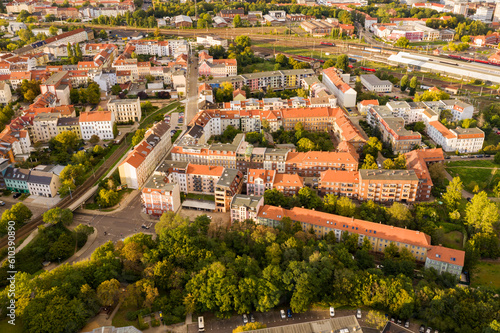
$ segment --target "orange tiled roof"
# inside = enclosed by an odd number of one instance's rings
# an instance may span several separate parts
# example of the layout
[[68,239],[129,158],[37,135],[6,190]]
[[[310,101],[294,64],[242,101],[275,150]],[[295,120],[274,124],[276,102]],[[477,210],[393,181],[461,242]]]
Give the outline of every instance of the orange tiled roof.
[[276,171],[275,170],[255,169],[249,169],[247,175],[247,183],[250,184],[254,184],[256,179],[260,179],[259,178],[264,180],[264,183],[271,182],[272,182],[275,177],[276,173]]
[[191,164],[191,162],[188,166],[186,173],[189,174],[203,175],[210,176],[216,176],[220,177],[224,171],[224,167],[220,166],[213,166],[203,165]]
[[80,119],[79,117],[80,122],[95,122],[99,121],[102,122],[107,121],[111,121],[112,117],[111,115],[111,111],[92,111],[88,112],[82,112],[80,115]]
[[274,180],[273,187],[297,187],[302,188],[303,186],[303,178],[296,174],[280,174],[280,173],[275,176]]

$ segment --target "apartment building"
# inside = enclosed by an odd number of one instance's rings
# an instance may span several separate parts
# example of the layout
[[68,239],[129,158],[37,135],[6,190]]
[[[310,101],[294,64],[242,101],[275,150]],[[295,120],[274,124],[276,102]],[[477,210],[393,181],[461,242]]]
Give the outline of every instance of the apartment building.
[[233,196],[230,209],[231,211],[231,223],[238,222],[243,222],[247,220],[257,220],[257,215],[260,209],[264,204],[264,196],[244,195],[238,194]]
[[452,114],[453,118],[452,121],[456,122],[467,119],[472,119],[474,111],[474,106],[459,100],[443,100],[439,101],[443,108],[449,110]]
[[137,40],[131,41],[127,44],[134,46],[136,54],[145,55],[154,55],[160,57],[166,56],[170,56],[170,50],[168,41],[164,41],[152,40],[140,39],[142,40]]
[[289,152],[285,159],[285,169],[282,173],[286,172],[288,174],[297,174],[302,177],[319,177],[322,171],[331,170],[339,170],[354,171],[358,170],[358,160],[359,156],[354,152],[350,151],[346,152],[330,152],[310,151],[308,152]]
[[121,163],[118,168],[120,176],[120,180],[122,184],[126,184],[130,188],[136,189],[141,188],[160,162],[164,158],[171,146],[170,125],[162,121],[160,121],[147,130],[143,140],[137,145],[134,148]]
[[[32,149],[31,142],[28,130],[24,129],[24,125],[31,127],[30,120],[25,121],[19,117],[12,121],[10,125],[6,125],[4,129],[0,134],[0,156],[8,160],[12,163],[16,163],[16,160],[27,160]],[[18,124],[22,124],[23,126],[18,126]]]
[[246,177],[246,191],[247,195],[263,196],[265,191],[273,188],[274,180],[276,176],[276,170],[254,169],[248,169],[247,173],[245,169]]
[[376,76],[372,74],[367,74],[369,75],[361,75],[361,82],[365,88],[369,91],[380,93],[385,93],[392,92],[393,86],[393,85],[390,81],[386,80],[381,80]]
[[[417,261],[425,262],[426,268],[439,267],[439,272],[447,272],[459,276],[464,265],[465,251],[450,249],[443,250],[439,247],[432,246],[430,237],[423,232],[355,219],[350,217],[345,217],[297,207],[290,210],[264,204],[259,211],[256,223],[268,226],[275,227],[281,226],[281,218],[288,217],[294,222],[299,222],[305,232],[312,228],[318,237],[323,237],[332,232],[338,242],[342,241],[342,236],[345,232],[358,235],[358,246],[362,245],[365,238],[369,241],[374,252],[383,253],[386,247],[393,244],[400,249],[405,248],[410,251]],[[439,262],[431,261],[431,259]]]
[[46,142],[55,137],[58,133],[57,125],[58,121],[62,114],[59,113],[40,113],[34,117],[32,131],[35,141]]
[[47,166],[43,165],[39,165],[31,170],[27,182],[28,187],[30,195],[42,196],[51,198],[56,196],[59,189],[61,185],[59,178],[59,174],[63,167],[61,166],[55,166],[51,165]]
[[57,134],[60,134],[64,132],[69,131],[75,133],[79,139],[82,139],[82,135],[81,133],[79,119],[78,117],[62,117],[57,119],[56,130],[57,128]]
[[424,149],[414,150],[405,154],[406,158],[406,165],[408,170],[413,170],[419,179],[419,187],[418,185],[416,200],[419,201],[426,201],[431,199],[431,191],[433,184],[428,168],[428,164],[437,163],[442,163],[444,159],[443,149],[439,148],[434,149]]
[[74,44],[94,39],[93,31],[94,30],[90,29],[79,28],[74,30],[63,33],[62,34],[45,39],[45,44],[58,45],[66,45],[69,43],[73,45]]
[[239,170],[235,169],[225,168],[223,173],[219,179],[216,185],[215,190],[215,207],[216,211],[221,212],[230,212],[232,198],[237,194],[240,193],[243,186],[243,174]]
[[369,108],[367,115],[367,121],[371,126],[378,127],[382,135],[382,141],[391,144],[393,152],[397,154],[409,152],[411,150],[416,146],[421,145],[421,137],[420,133],[405,129],[405,120],[403,117],[395,116],[392,110],[387,106],[373,106]]
[[0,103],[3,104],[7,104],[11,102],[12,100],[12,95],[10,86],[5,82],[0,82]]
[[8,167],[5,172],[3,177],[5,182],[6,189],[14,192],[25,193],[29,193],[28,181],[30,170],[28,169],[23,169],[11,167]]
[[94,135],[98,136],[102,140],[110,140],[114,139],[113,126],[115,121],[113,112],[109,111],[92,111],[88,112],[82,112],[79,117],[80,127],[81,133],[83,140],[88,140]]
[[208,48],[212,46],[221,46],[227,49],[228,45],[228,43],[227,39],[223,39],[216,36],[197,36],[197,44],[202,46]]
[[128,121],[138,122],[141,120],[142,114],[140,102],[139,98],[135,99],[112,99],[107,103],[108,110],[112,112],[114,116],[115,121],[120,122],[130,122]]
[[187,189],[186,193],[205,194],[209,194],[213,195],[215,193],[216,185],[220,179],[224,172],[225,168],[221,166],[200,165],[194,164],[189,163],[185,173],[187,178]]
[[344,75],[337,73],[337,69],[335,67],[331,67],[323,70],[323,75],[322,82],[337,98],[339,105],[346,107],[352,107],[356,106],[356,100],[357,92],[348,84],[349,80],[349,74]]
[[70,105],[70,92],[71,86],[69,78],[69,71],[60,71],[51,75],[44,83],[40,85],[41,93],[42,94],[49,92],[53,94],[57,97],[59,105]]
[[165,182],[164,179],[154,177],[146,183],[141,191],[141,199],[143,206],[143,210],[146,214],[160,217],[163,213],[171,211],[173,212],[177,212],[181,206],[180,193],[180,187],[178,183]]
[[442,149],[447,152],[452,152],[457,151],[461,153],[472,153],[477,152],[482,149],[485,136],[484,132],[478,128],[469,128],[465,129],[460,127],[453,129],[446,128],[443,124],[438,121],[427,122],[426,131],[429,136],[436,144],[441,145]]
[[297,195],[300,189],[304,187],[304,179],[296,174],[279,173],[274,176],[273,188],[283,193],[284,195],[289,196]]

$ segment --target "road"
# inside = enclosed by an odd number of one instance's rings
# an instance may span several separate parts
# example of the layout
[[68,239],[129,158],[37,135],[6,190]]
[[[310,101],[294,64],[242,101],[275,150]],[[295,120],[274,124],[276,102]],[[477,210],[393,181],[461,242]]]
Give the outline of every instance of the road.
[[[329,310],[311,310],[304,313],[297,314],[293,314],[291,318],[282,319],[280,315],[280,309],[264,313],[254,313],[255,321],[263,323],[267,325],[267,327],[276,327],[289,325],[326,319],[330,319]],[[204,314],[205,326],[205,332],[231,333],[238,326],[243,325],[242,316],[240,315],[235,315],[228,319],[220,319],[216,318],[211,314]],[[356,314],[356,310],[335,310],[335,317],[351,316]],[[197,318],[193,317],[194,324],[188,325],[188,333],[198,333]],[[365,320],[367,312],[363,310],[361,319],[358,319],[360,326],[364,327],[368,326]],[[414,332],[418,332],[419,324],[410,322],[410,329]]]
[[189,57],[188,63],[187,82],[187,92],[186,101],[185,118],[183,129],[186,129],[187,126],[197,113],[198,111],[198,72],[197,68],[198,64],[198,58],[193,55]]

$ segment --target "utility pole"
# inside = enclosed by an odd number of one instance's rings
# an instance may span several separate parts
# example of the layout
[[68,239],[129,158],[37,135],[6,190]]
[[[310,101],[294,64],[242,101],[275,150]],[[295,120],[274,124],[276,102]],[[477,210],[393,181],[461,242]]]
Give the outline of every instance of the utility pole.
[[195,0],[195,19],[197,19],[197,0]]

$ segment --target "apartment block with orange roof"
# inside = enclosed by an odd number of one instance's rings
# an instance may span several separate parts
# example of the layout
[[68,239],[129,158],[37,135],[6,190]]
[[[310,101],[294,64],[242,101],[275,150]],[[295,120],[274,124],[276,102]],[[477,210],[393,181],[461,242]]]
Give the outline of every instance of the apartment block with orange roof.
[[275,175],[273,184],[273,188],[281,192],[285,195],[290,196],[297,195],[300,189],[304,187],[304,179],[296,174],[279,173]]
[[247,195],[251,195],[262,196],[266,190],[272,189],[275,179],[277,175],[275,170],[255,169],[248,169],[246,176],[246,191]]
[[291,174],[297,174],[303,177],[319,177],[322,171],[331,170],[339,170],[354,171],[358,170],[358,155],[353,152],[330,152],[311,151],[307,152],[288,152],[285,163],[286,167],[284,172]]
[[365,238],[370,242],[372,251],[382,253],[391,243],[400,249],[406,248],[414,256],[417,261],[425,262],[425,268],[436,267],[440,273],[445,272],[460,276],[464,263],[465,252],[457,250],[431,245],[431,237],[423,232],[355,219],[354,217],[347,217],[296,207],[289,210],[274,206],[265,205],[260,208],[256,223],[273,227],[279,227],[283,218],[288,217],[294,222],[299,222],[304,231],[313,230],[317,237],[322,237],[332,232],[338,242],[342,241],[342,236],[345,232],[358,235],[358,245],[362,245]]
[[433,184],[428,168],[427,164],[432,163],[440,163],[444,161],[444,156],[442,148],[436,148],[434,149],[424,149],[414,150],[405,154],[407,169],[414,170],[419,180],[419,187],[418,185],[416,200],[419,201],[426,201],[431,199],[431,191]]
[[93,135],[97,135],[101,140],[112,140],[114,137],[113,130],[113,126],[115,121],[114,114],[110,111],[92,111],[88,112],[82,112],[79,117],[81,132],[83,140],[89,140]]
[[344,75],[338,73],[336,67],[331,67],[323,70],[323,75],[322,82],[337,98],[339,104],[344,107],[356,107],[356,100],[357,92],[348,84],[349,80],[349,74]]
[[129,188],[138,189],[142,187],[148,179],[160,162],[164,159],[167,152],[171,146],[170,125],[162,121],[160,121],[147,130],[143,140],[137,145],[134,148],[120,164],[118,168],[121,183],[126,184]]

